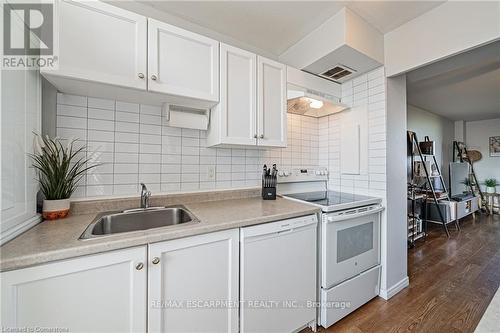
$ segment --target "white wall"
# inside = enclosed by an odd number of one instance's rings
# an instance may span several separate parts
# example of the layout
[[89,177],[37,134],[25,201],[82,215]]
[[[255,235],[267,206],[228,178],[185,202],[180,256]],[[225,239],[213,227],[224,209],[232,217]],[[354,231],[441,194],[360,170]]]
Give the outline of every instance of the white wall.
[[387,76],[393,76],[428,64],[478,46],[482,45],[500,38],[500,2],[496,1],[485,2],[481,1],[449,1],[385,34],[384,41],[385,64]]
[[[57,135],[62,138],[77,137],[92,150],[98,153],[94,161],[104,164],[91,172],[83,179],[73,197],[138,194],[139,189],[138,184],[143,181],[153,193],[249,187],[260,186],[261,170],[264,163],[271,165],[275,163],[281,168],[318,166],[318,119],[296,115],[288,114],[288,147],[283,149],[221,148],[206,148],[206,131],[176,128],[164,125],[160,107],[73,95],[57,94]],[[49,108],[44,110],[44,117],[50,118],[50,114],[56,111]],[[215,168],[215,178],[208,177],[208,168]],[[87,152],[87,156],[91,156],[91,152]]]
[[387,187],[386,225],[382,229],[383,240],[382,245],[382,259],[385,265],[385,270],[382,275],[381,296],[387,299],[391,297],[408,285],[407,266],[407,188],[407,167],[406,114],[406,77],[402,75],[394,78],[387,78],[387,91],[386,95],[387,101],[387,155],[386,159]]
[[[469,121],[465,123],[466,131],[465,138],[468,149],[478,149],[482,154],[482,159],[474,163],[474,168],[479,182],[483,182],[487,178],[495,178],[499,184],[500,182],[500,157],[490,157],[489,152],[489,137],[494,136],[500,136],[500,118],[485,120],[477,121]],[[497,187],[497,191],[500,190],[500,187]]]
[[445,183],[448,185],[449,164],[452,160],[452,155],[454,135],[454,125],[453,121],[412,105],[408,105],[407,110],[407,129],[413,131],[417,134],[418,141],[423,141],[425,136],[429,136],[430,140],[435,142],[436,153],[435,153],[439,168],[442,172]]

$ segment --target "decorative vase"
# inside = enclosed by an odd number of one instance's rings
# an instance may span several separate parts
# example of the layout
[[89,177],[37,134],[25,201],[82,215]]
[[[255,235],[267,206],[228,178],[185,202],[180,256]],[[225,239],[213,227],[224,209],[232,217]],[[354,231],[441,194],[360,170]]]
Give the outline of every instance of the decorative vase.
[[486,187],[486,192],[489,193],[494,193],[492,194],[496,193],[496,187]]
[[42,215],[45,220],[54,220],[64,218],[68,215],[70,208],[70,199],[61,199],[59,200],[44,200],[43,202]]

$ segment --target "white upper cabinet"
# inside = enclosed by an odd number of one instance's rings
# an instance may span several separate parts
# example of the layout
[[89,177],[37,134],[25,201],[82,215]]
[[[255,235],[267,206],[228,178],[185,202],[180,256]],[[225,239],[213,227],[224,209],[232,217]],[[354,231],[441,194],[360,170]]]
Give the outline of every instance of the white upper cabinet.
[[45,72],[46,73],[88,81],[94,81],[107,84],[142,89],[147,89],[147,19],[143,16],[97,1],[86,2],[62,0],[55,2],[56,8],[55,30],[59,41],[59,69]]
[[256,145],[257,130],[255,121],[257,112],[256,97],[256,64],[257,58],[255,54],[227,45],[221,44],[220,54],[221,78],[221,97],[220,102],[212,112],[213,117],[208,135],[208,140],[209,144],[223,144]]
[[207,137],[207,145],[212,146],[223,146],[242,145],[280,147],[286,146],[286,134],[287,130],[286,115],[286,66],[277,62],[258,56],[253,53],[227,45],[221,44],[220,56],[221,76],[220,74],[221,96],[220,103],[212,110],[210,126]]
[[153,19],[149,19],[148,34],[148,56],[149,90],[157,92],[217,102],[219,98],[219,43],[214,40],[176,27]]
[[56,0],[55,29],[59,47],[59,55],[58,68],[53,70],[43,70],[42,74],[60,91],[65,93],[115,99],[133,102],[155,104],[165,103],[207,109],[218,103],[219,97],[219,45],[218,41],[175,27],[99,1]]
[[286,114],[287,110],[286,97],[287,82],[286,75],[286,66],[275,61],[258,56],[257,60],[258,64],[258,92],[257,96],[258,104],[258,144],[263,146],[282,147],[286,147],[287,137],[287,119]]
[[41,265],[13,271],[1,273],[1,327],[53,327],[67,328],[71,332],[146,332],[147,287],[146,246],[132,248]]
[[[238,332],[239,238],[239,233],[237,229],[233,229],[180,239],[162,242],[149,245],[149,290],[148,333],[159,332],[165,333],[174,332]],[[227,302],[218,306],[211,303],[215,301]]]

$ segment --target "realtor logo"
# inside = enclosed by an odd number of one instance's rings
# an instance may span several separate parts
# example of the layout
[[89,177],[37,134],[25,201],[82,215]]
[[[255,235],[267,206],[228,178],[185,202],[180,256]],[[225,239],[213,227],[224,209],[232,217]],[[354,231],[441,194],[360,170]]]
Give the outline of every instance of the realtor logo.
[[4,55],[15,55],[19,56],[23,55],[27,56],[32,55],[53,55],[53,4],[49,3],[4,3],[3,6],[3,37]]
[[36,70],[41,68],[50,69],[57,69],[58,65],[58,44],[54,34],[54,7],[53,0],[42,0],[37,3],[29,3],[24,0],[9,0],[8,2],[3,1],[2,7],[3,34],[1,34],[3,50],[1,55],[1,69],[26,70]]

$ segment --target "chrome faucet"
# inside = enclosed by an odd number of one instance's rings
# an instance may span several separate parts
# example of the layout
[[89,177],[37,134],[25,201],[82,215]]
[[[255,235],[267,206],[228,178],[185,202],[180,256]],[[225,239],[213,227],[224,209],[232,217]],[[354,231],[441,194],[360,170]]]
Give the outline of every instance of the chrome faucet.
[[151,195],[151,191],[149,191],[144,183],[140,183],[141,187],[141,208],[148,208],[149,206],[149,200]]

